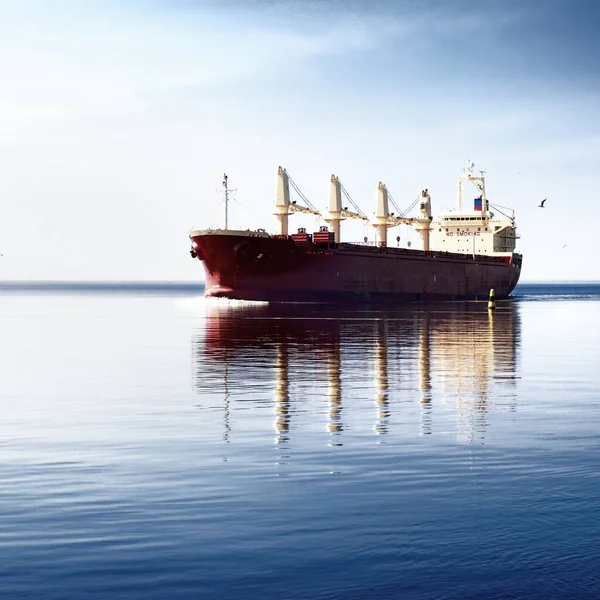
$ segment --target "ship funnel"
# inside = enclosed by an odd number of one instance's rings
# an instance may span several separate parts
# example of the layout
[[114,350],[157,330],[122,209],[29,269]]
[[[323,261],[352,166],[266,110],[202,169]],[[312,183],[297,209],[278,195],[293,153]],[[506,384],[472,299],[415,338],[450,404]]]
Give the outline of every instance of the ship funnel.
[[278,175],[277,192],[275,208],[275,213],[280,225],[280,233],[283,235],[288,235],[288,229],[290,198],[289,181],[289,177],[284,167],[278,166]]

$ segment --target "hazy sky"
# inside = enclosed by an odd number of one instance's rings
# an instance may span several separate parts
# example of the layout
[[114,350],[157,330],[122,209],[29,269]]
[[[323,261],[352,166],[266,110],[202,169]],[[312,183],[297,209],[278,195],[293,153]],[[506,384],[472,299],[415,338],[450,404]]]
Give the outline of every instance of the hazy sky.
[[[470,158],[487,173],[490,202],[515,209],[524,261],[522,281],[600,279],[596,248],[600,170],[600,4],[575,0],[371,0],[241,0],[236,2],[189,0],[0,0],[0,253],[0,279],[203,280],[202,265],[188,256],[190,228],[223,225],[223,207],[218,192],[224,171],[238,192],[230,208],[230,227],[275,229],[273,209],[278,164],[285,167],[312,203],[325,209],[331,173],[338,175],[353,198],[368,215],[374,211],[377,181],[385,181],[399,206],[405,210],[425,186],[430,189],[434,213],[455,204],[456,176]],[[347,221],[341,226],[345,240],[363,239],[364,225]],[[317,225],[313,218],[293,216],[290,227]],[[545,209],[536,208],[543,197],[548,197]]]

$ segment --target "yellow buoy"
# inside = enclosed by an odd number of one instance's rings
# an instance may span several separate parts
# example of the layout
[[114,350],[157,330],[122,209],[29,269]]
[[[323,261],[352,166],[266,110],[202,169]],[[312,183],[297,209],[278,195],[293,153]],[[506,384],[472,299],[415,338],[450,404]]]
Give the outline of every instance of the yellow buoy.
[[494,289],[491,289],[489,294],[488,307],[489,310],[493,310],[496,308],[495,303],[495,294]]

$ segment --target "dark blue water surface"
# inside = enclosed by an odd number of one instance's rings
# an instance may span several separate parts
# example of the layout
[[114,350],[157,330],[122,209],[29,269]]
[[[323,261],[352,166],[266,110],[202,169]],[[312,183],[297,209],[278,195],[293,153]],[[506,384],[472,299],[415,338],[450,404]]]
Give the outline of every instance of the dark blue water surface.
[[519,285],[512,300],[498,302],[496,312],[488,313],[486,302],[427,305],[334,307],[240,303],[202,299],[202,287],[186,284],[1,284],[0,292],[0,597],[58,599],[268,598],[287,599],[421,599],[600,598],[600,284]]

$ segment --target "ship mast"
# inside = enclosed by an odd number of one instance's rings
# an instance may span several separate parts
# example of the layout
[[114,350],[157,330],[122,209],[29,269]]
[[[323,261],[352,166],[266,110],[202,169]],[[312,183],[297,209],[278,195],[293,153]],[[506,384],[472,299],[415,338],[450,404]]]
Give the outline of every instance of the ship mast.
[[479,191],[482,202],[481,213],[483,218],[489,218],[489,213],[485,187],[485,177],[484,175],[485,171],[480,171],[480,176],[473,175],[474,162],[470,160],[468,168],[464,170],[463,175],[459,176],[458,181],[458,211],[462,213],[463,207],[462,201],[463,199],[463,182],[471,182],[477,189]]
[[229,229],[228,228],[228,211],[229,195],[228,182],[228,178],[227,174],[223,174],[223,180],[222,184],[224,188],[224,193],[225,215],[225,230]]

